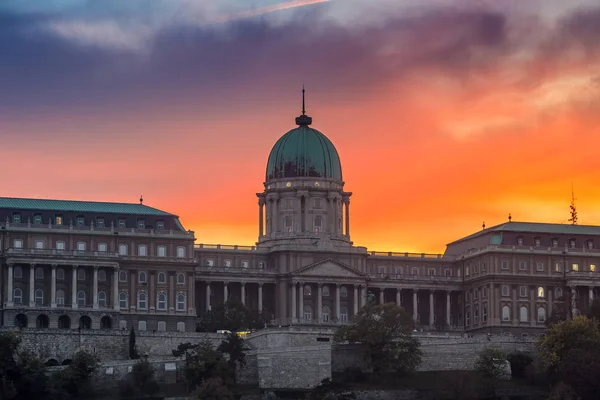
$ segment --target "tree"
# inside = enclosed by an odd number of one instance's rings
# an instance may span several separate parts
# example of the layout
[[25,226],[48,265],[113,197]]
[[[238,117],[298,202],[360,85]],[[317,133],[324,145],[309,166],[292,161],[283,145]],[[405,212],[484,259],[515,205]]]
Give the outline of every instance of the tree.
[[198,330],[202,332],[214,332],[218,330],[228,330],[233,332],[241,330],[256,329],[261,329],[264,325],[264,318],[255,310],[251,310],[236,299],[231,299],[224,303],[220,303],[214,306],[211,311],[206,311],[202,317],[198,326]]
[[225,382],[231,381],[231,374],[227,363],[222,352],[214,349],[210,341],[204,341],[196,345],[185,343],[178,346],[178,349],[173,351],[174,357],[185,357],[184,372],[188,390],[192,390],[202,385],[205,380],[212,378],[219,378]]
[[235,384],[236,378],[237,366],[239,365],[242,369],[245,365],[244,342],[242,338],[235,333],[229,333],[219,346],[217,350],[229,356],[227,362],[230,371],[232,375],[232,379]]
[[14,384],[20,377],[20,372],[15,357],[21,339],[15,334],[11,332],[4,332],[0,334],[0,398],[5,399],[9,397],[9,392],[12,388]]
[[339,328],[336,332],[333,339],[337,342],[361,343],[367,346],[370,352],[371,364],[375,372],[394,371],[401,373],[412,373],[420,363],[422,354],[419,341],[412,334],[414,326],[411,316],[401,307],[393,303],[389,303],[381,305],[374,305],[369,301],[353,319],[353,323]]
[[135,364],[132,369],[131,376],[134,392],[147,396],[155,394],[159,391],[159,385],[154,376],[154,369],[148,361],[144,359]]
[[133,360],[134,359],[138,359],[139,357],[136,346],[136,335],[133,326],[132,326],[130,331],[129,340],[129,358]]
[[475,365],[475,369],[483,375],[484,377],[494,379],[494,380],[502,378],[506,375],[506,366],[507,358],[506,354],[499,349],[492,347],[487,347],[479,353],[478,358]]
[[66,368],[52,375],[49,386],[50,398],[57,399],[64,399],[75,398],[89,389],[91,376],[98,370],[100,363],[99,358],[94,354],[83,351],[79,351],[73,356],[72,361]]
[[233,394],[228,387],[220,378],[209,378],[204,381],[198,390],[195,394],[199,400],[233,400],[234,398]]
[[560,322],[550,327],[547,332],[547,336],[538,339],[538,349],[544,363],[554,377],[553,381],[563,383],[564,385],[557,385],[554,390],[565,390],[565,385],[578,397],[582,400],[596,399],[600,390],[600,329],[596,320],[589,319],[583,315],[567,321]]
[[567,306],[565,302],[564,303],[564,297],[557,300],[554,304],[554,308],[548,319],[546,321],[546,327],[550,327],[554,325],[563,321],[567,320]]

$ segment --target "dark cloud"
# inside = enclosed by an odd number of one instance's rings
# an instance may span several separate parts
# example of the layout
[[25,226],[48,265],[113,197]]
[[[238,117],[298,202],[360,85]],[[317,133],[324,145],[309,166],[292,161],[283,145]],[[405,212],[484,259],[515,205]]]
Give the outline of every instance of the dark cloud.
[[[46,108],[74,111],[85,109],[102,110],[151,104],[156,106],[192,102],[197,106],[203,104],[212,105],[247,97],[247,91],[253,91],[258,98],[268,90],[270,97],[282,87],[288,88],[304,82],[326,91],[334,91],[343,87],[368,88],[383,84],[405,72],[434,70],[453,76],[465,76],[494,65],[524,44],[511,38],[508,16],[497,12],[462,12],[455,10],[437,10],[412,18],[395,18],[380,25],[351,28],[325,23],[313,9],[301,13],[288,24],[273,25],[260,18],[206,28],[171,27],[162,31],[156,36],[148,53],[140,54],[97,46],[86,46],[39,30],[40,19],[46,20],[47,16],[18,17],[10,14],[0,14],[0,114],[12,113],[23,114]],[[592,13],[582,12],[565,19],[555,34],[567,36],[586,47],[598,46],[600,9]]]

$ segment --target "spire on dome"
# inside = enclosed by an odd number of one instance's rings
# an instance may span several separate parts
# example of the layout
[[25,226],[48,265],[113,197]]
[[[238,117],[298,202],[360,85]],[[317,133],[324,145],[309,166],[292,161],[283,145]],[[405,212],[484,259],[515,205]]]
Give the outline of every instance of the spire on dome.
[[303,84],[302,95],[302,115],[296,118],[296,124],[300,126],[307,126],[311,124],[312,124],[312,118],[306,115],[305,104],[305,89]]

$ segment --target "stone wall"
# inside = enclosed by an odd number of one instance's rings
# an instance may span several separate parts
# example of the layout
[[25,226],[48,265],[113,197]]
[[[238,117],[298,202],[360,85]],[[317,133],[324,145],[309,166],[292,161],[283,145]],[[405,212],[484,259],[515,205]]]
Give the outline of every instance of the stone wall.
[[293,348],[263,349],[259,352],[257,360],[259,384],[260,388],[267,389],[307,389],[317,386],[323,379],[331,378],[331,345],[322,345],[320,346],[304,346]]

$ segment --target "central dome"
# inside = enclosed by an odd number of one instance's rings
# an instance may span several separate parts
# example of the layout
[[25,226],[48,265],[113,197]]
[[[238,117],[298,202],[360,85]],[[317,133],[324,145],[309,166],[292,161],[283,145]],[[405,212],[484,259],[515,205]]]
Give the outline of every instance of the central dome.
[[268,160],[266,174],[266,180],[303,177],[317,177],[342,181],[342,174],[340,158],[332,142],[323,134],[317,130],[310,128],[301,118],[298,127],[289,131],[278,140],[271,151]]

